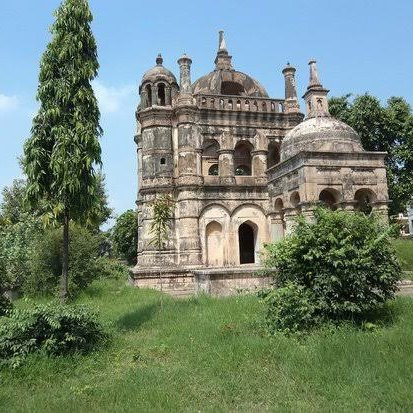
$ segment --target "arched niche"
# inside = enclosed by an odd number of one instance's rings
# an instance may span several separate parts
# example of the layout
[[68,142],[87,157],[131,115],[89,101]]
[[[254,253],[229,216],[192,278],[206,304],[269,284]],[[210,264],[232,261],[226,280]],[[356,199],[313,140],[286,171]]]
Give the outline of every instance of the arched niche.
[[290,196],[290,201],[291,207],[296,208],[299,206],[300,202],[301,202],[299,193],[298,191],[294,191]]
[[356,200],[355,206],[355,210],[363,213],[367,215],[371,213],[372,211],[372,205],[376,200],[376,194],[371,189],[365,188],[361,188],[356,191],[354,197],[355,202]]
[[257,253],[257,240],[258,228],[256,224],[248,220],[240,225],[238,229],[238,240],[239,252],[240,264],[252,264],[256,263]]
[[206,246],[206,265],[210,267],[223,267],[223,242],[222,225],[216,221],[212,221],[207,224],[205,231],[206,240],[205,244]]
[[320,192],[319,197],[319,201],[325,206],[331,209],[332,210],[336,210],[337,208],[337,204],[339,200],[339,192],[336,190],[332,188],[325,188]]

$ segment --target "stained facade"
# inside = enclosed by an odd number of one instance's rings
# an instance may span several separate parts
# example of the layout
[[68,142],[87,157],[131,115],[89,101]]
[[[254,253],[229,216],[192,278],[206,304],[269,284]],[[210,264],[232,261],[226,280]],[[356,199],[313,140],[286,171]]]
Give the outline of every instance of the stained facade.
[[[306,117],[301,113],[295,83],[295,69],[288,64],[282,71],[285,85],[285,98],[271,98],[260,83],[248,75],[234,69],[221,31],[214,71],[191,83],[191,59],[184,54],[178,61],[180,76],[179,83],[171,71],[165,68],[161,55],[156,60],[156,66],[144,74],[139,90],[141,101],[136,114],[138,123],[137,143],[139,188],[138,201],[139,236],[136,267],[133,276],[135,284],[155,286],[154,272],[160,272],[169,280],[179,284],[180,277],[189,277],[200,288],[210,289],[208,273],[222,279],[235,268],[245,268],[237,273],[247,274],[246,267],[259,265],[263,243],[280,239],[291,229],[296,215],[303,212],[310,219],[315,206],[321,202],[333,208],[377,210],[386,216],[388,199],[383,153],[363,151],[359,137],[353,129],[330,116],[328,109],[327,90],[320,84],[315,61],[310,61],[310,82],[304,97],[306,104]],[[170,223],[168,240],[159,252],[154,245],[151,231],[152,201],[163,194],[168,195],[176,202]],[[250,285],[246,274],[241,284]]]

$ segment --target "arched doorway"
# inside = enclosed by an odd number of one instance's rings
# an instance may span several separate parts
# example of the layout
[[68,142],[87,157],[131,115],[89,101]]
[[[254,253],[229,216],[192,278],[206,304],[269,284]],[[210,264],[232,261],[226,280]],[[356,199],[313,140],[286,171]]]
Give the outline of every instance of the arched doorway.
[[223,254],[222,231],[222,226],[218,222],[214,221],[208,224],[206,228],[206,248],[207,266],[216,267],[223,267]]
[[372,211],[372,205],[375,200],[376,200],[376,196],[374,192],[372,190],[363,188],[356,191],[355,196],[354,198],[356,202],[355,209],[357,211],[359,211],[367,215],[369,215]]
[[239,244],[239,250],[240,264],[255,263],[255,252],[256,234],[253,227],[247,223],[244,223],[240,225],[238,232]]
[[337,205],[338,195],[337,191],[333,189],[324,189],[320,192],[319,197],[319,201],[324,205],[329,208],[333,210],[337,210]]

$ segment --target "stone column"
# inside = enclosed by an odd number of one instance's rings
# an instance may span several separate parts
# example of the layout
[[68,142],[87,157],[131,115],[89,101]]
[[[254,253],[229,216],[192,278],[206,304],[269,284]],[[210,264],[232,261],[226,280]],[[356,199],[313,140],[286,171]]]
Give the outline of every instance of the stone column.
[[283,213],[281,212],[277,212],[271,215],[271,241],[274,242],[279,241],[284,238],[284,220]]
[[166,106],[170,106],[171,104],[171,88],[170,86],[166,86],[165,89],[165,104]]
[[219,157],[219,172],[220,182],[224,184],[235,184],[234,161],[234,149],[221,149],[218,151]]
[[386,201],[377,201],[373,203],[372,204],[372,210],[374,214],[378,215],[378,216],[382,222],[387,224],[389,220],[388,217],[388,202]]
[[307,221],[311,223],[314,222],[314,210],[315,206],[314,203],[304,203],[304,202],[300,204],[301,213]]
[[255,150],[251,152],[252,158],[252,174],[256,179],[257,184],[261,183],[265,185],[267,178],[266,174],[267,166],[267,158],[268,150]]
[[156,85],[151,85],[151,94],[152,106],[157,105],[158,105],[158,98],[157,89]]
[[293,230],[296,224],[294,220],[297,217],[298,213],[297,209],[293,208],[285,208],[284,211],[285,231],[285,235],[289,235]]

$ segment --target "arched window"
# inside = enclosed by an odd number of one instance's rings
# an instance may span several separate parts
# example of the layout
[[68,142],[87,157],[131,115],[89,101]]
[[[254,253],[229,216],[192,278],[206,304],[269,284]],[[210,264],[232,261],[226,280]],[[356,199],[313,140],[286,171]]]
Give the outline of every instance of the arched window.
[[324,189],[320,192],[319,197],[319,201],[330,209],[334,210],[338,209],[336,204],[338,200],[338,194],[336,190],[330,189]]
[[158,94],[157,99],[158,97],[158,102],[157,102],[159,106],[165,106],[165,86],[163,83],[159,83],[161,84],[158,84]]
[[238,111],[239,110],[241,109],[241,101],[239,100],[237,100],[236,106]]
[[247,141],[241,141],[236,145],[234,153],[234,159],[235,175],[251,175],[251,153],[253,146]]
[[166,163],[166,159],[165,158],[161,158],[160,160],[160,164],[163,165],[167,164]]
[[204,176],[209,175],[218,175],[219,170],[218,167],[218,152],[220,148],[218,142],[214,139],[207,139],[203,142],[202,149],[202,170]]
[[152,105],[152,92],[151,85],[149,84],[147,84],[145,88],[146,92],[147,100],[147,107],[151,107]]
[[271,102],[271,111],[275,111],[275,103],[273,102]]
[[202,106],[206,106],[206,99],[204,96],[201,100],[201,102]]
[[280,161],[280,147],[279,143],[273,142],[269,144],[268,148],[267,163],[267,167],[269,168],[279,163]]
[[263,102],[262,103],[262,111],[265,112],[267,111],[267,106],[265,101]]
[[284,112],[284,107],[282,103],[280,103],[278,104],[279,108],[279,112],[281,113]]
[[223,109],[224,107],[224,101],[225,100],[221,99],[219,101],[220,108]]
[[245,110],[249,111],[250,109],[250,105],[249,100],[246,100],[245,103]]
[[372,205],[375,200],[376,200],[376,196],[374,192],[372,190],[365,188],[356,191],[355,196],[354,198],[356,202],[355,209],[358,211],[362,212],[367,215],[371,214],[372,209]]
[[211,166],[210,167],[208,171],[208,175],[217,176],[219,175],[219,168],[218,164],[214,164]]
[[257,101],[254,101],[253,105],[254,109],[254,111],[258,111],[258,105]]
[[231,99],[229,100],[228,101],[228,109],[231,110],[233,109],[233,103]]

